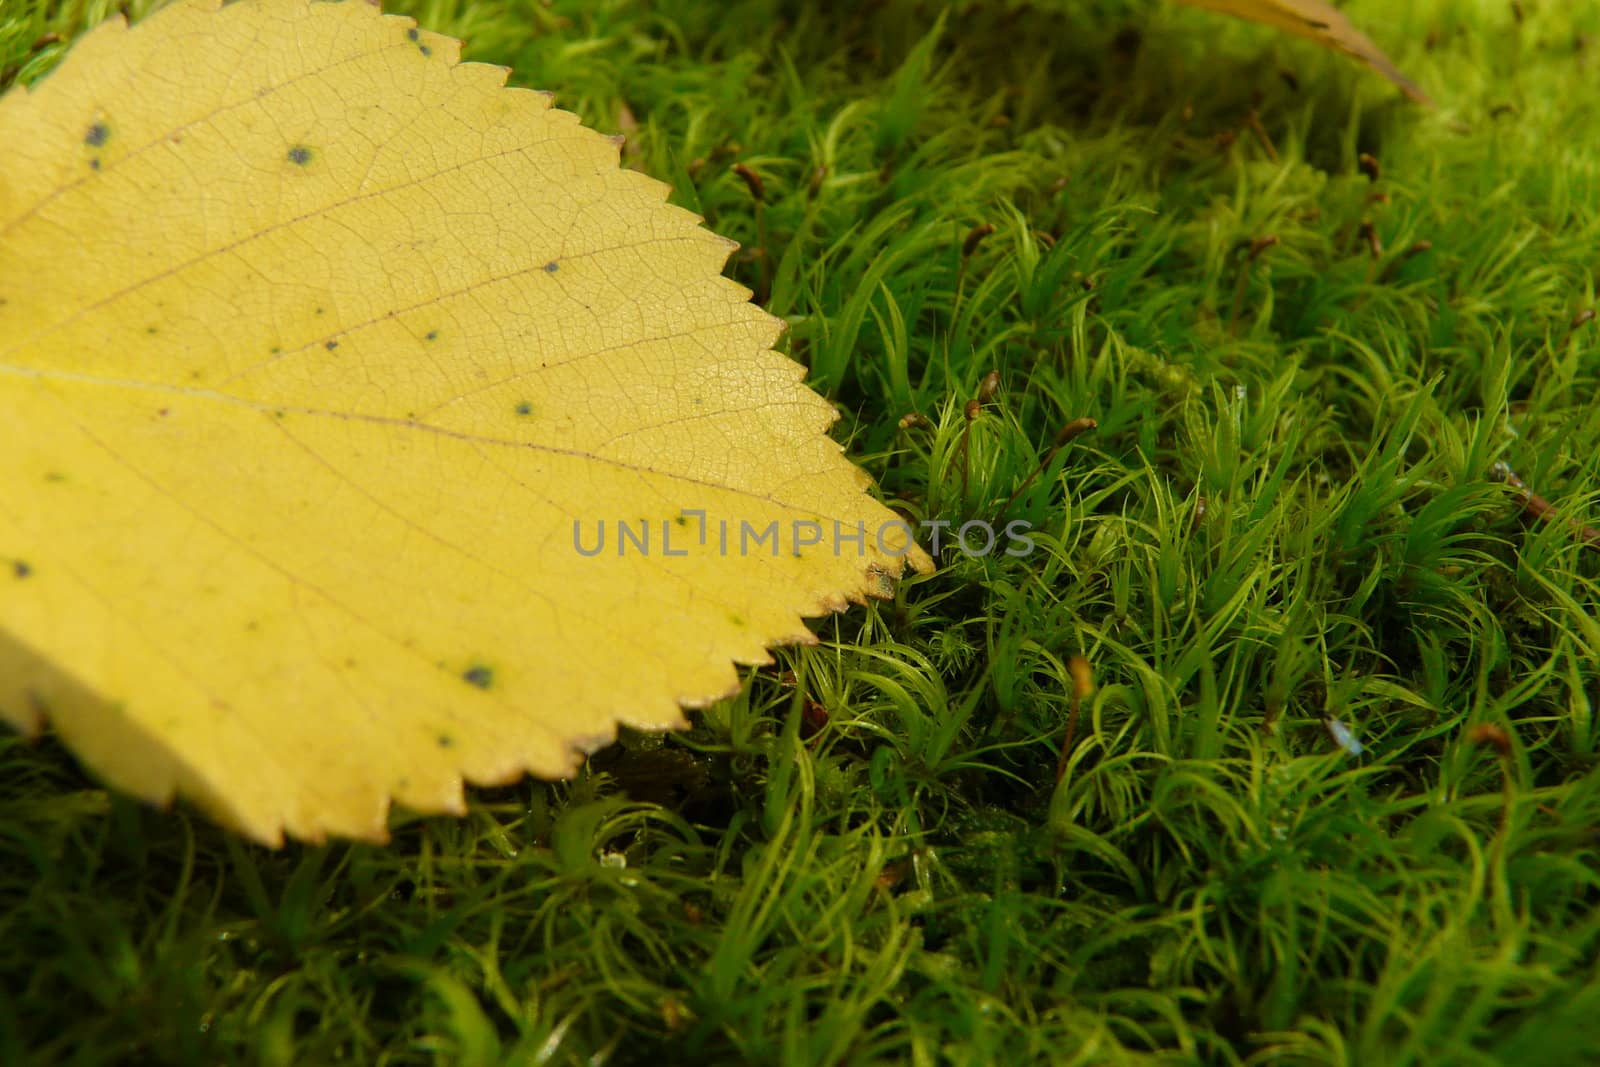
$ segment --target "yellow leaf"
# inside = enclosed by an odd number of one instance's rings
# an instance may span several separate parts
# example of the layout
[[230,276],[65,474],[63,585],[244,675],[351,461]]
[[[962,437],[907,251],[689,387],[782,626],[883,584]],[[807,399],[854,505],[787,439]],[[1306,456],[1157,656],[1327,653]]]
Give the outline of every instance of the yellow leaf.
[[1188,5],[1251,20],[1316,41],[1326,47],[1349,55],[1363,62],[1389,79],[1412,99],[1420,103],[1429,103],[1428,98],[1396,68],[1383,52],[1353,25],[1345,15],[1323,0],[1178,0]]
[[[504,69],[458,62],[459,44],[357,2],[184,0],[129,29],[118,18],[87,34],[57,73],[0,105],[0,599],[0,716],[28,732],[48,721],[110,783],[158,802],[180,793],[253,838],[383,837],[390,798],[424,812],[461,812],[463,784],[568,774],[620,724],[661,729],[738,687],[734,663],[764,663],[770,643],[811,639],[802,619],[885,591],[904,563],[932,566],[825,432],[837,413],[802,384],[803,368],[770,350],[781,327],[720,272],[732,245],[665,201],[666,186],[618,166],[618,147],[533,91],[504,89]],[[587,555],[604,523],[605,551]]]

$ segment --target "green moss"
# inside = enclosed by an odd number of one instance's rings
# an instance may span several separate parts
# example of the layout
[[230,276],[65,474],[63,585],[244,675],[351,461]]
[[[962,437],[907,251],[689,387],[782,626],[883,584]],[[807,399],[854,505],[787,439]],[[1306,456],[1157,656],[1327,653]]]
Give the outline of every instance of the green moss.
[[[631,1062],[1530,1063],[1584,1063],[1598,1055],[1596,957],[1600,567],[1571,522],[1600,523],[1600,323],[1570,324],[1595,298],[1600,230],[1600,121],[1592,104],[1600,3],[1361,2],[1346,7],[1441,104],[1423,112],[1357,66],[1255,27],[1143,2],[921,2],[434,0],[386,5],[468,41],[468,58],[507,64],[602,130],[628,134],[627,158],[744,247],[729,269],[792,323],[785,344],[848,414],[840,439],[916,517],[1028,519],[1038,547],[1027,558],[947,559],[887,602],[821,622],[821,646],[788,651],[679,737],[628,737],[574,783],[475,791],[465,820],[395,818],[395,844],[262,851],[185,816],[151,812],[97,790],[53,747],[0,738],[0,1062]],[[74,35],[117,5],[23,0],[0,15],[0,68],[31,81],[58,57],[41,33]],[[1096,675],[1058,785],[1076,653]],[[1489,473],[1499,461],[1557,508],[1543,521]],[[1468,738],[1479,723],[1510,732],[1508,756]],[[993,368],[1002,387],[972,420],[964,409]],[[1056,432],[1080,416],[1099,426],[1053,451]],[[1347,725],[1366,752],[1343,752],[1324,719]]]

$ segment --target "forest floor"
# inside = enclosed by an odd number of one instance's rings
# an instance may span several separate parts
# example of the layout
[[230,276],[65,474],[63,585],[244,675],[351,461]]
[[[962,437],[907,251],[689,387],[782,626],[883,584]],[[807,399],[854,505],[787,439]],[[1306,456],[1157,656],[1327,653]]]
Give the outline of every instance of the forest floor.
[[[943,552],[937,572],[904,581],[893,599],[816,622],[819,645],[785,650],[681,735],[627,735],[571,782],[475,790],[465,819],[395,815],[393,844],[257,849],[179,808],[164,814],[105,792],[53,742],[0,737],[0,1059],[17,1064],[985,1063],[1570,1064],[1600,1063],[1600,558],[1590,526],[1600,526],[1600,35],[1600,0],[1357,0],[1344,8],[1438,104],[1424,109],[1367,70],[1294,37],[1154,0],[727,0],[424,0],[389,3],[626,142],[623,157],[743,246],[728,269],[791,326],[784,344],[843,414],[836,433],[893,504],[919,520],[1021,519],[1033,524],[1029,554]],[[119,6],[104,0],[5,0],[0,16],[4,84],[40,77],[82,31]]]

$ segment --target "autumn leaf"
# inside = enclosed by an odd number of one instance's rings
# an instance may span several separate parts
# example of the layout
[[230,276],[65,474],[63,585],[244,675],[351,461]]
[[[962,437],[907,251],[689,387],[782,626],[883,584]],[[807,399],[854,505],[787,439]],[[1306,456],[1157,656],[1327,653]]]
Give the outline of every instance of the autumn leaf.
[[1313,40],[1326,47],[1358,59],[1390,80],[1412,99],[1420,103],[1430,102],[1420,89],[1402,74],[1376,45],[1356,28],[1344,14],[1323,0],[1178,0],[1182,3],[1254,21]]
[[458,62],[459,44],[358,2],[186,0],[129,29],[117,18],[86,35],[57,73],[0,105],[0,567],[0,716],[27,732],[49,723],[108,782],[152,801],[182,794],[253,838],[383,837],[391,798],[422,812],[461,812],[463,784],[568,774],[621,723],[651,729],[681,726],[682,710],[737,690],[735,663],[764,663],[771,643],[812,639],[802,620],[885,591],[904,565],[932,566],[825,432],[837,413],[802,384],[803,368],[771,350],[781,327],[720,272],[732,246],[665,201],[666,186],[618,166],[618,147],[534,91],[504,89],[505,69]]

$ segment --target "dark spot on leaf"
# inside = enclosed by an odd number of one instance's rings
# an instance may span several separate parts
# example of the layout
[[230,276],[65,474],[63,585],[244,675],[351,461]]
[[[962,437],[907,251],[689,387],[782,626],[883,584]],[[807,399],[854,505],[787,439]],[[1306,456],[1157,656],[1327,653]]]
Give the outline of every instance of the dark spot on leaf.
[[407,31],[408,40],[417,41],[420,35],[418,28],[412,28]]
[[53,484],[61,483],[66,481],[66,476],[60,472],[54,471],[50,471],[45,474],[45,482]]
[[559,270],[559,266],[558,262],[553,260],[546,264],[543,269],[548,273],[554,273]]
[[679,514],[674,520],[675,524],[680,527],[686,527],[688,524],[687,516]]
[[425,57],[431,57],[431,48],[426,45],[419,45],[419,52]]
[[288,150],[287,157],[290,162],[300,166],[305,166],[311,161],[313,153],[309,147],[302,145],[295,145]]
[[109,128],[102,122],[97,122],[90,125],[84,136],[84,144],[94,147],[104,146],[109,137]]
[[525,401],[516,405],[515,411],[517,415],[526,416],[533,414],[533,407],[531,403]]
[[19,559],[13,561],[12,568],[14,577],[19,580],[27,578],[33,574],[33,568],[25,561]]
[[170,409],[164,407],[157,410],[157,416],[164,418],[170,414]]
[[147,335],[154,335],[158,333],[158,327],[151,325],[146,327],[146,331]]
[[449,748],[454,746],[454,739],[448,734],[440,734],[437,738],[437,743],[440,748]]
[[325,308],[319,306],[315,308],[315,314],[319,316],[325,314]]
[[736,614],[731,614],[727,617],[729,622],[736,626],[745,626],[745,620],[740,616]]
[[493,670],[487,666],[477,665],[462,673],[463,680],[481,689],[487,690],[492,686],[494,679]]
[[270,354],[275,355],[281,354],[282,351],[281,346],[277,346],[275,345],[269,350]]
[[101,169],[101,160],[97,157],[91,159],[89,164],[91,168],[96,171]]
[[436,340],[438,336],[438,330],[430,330],[425,336],[425,340],[430,341]]
[[330,340],[325,344],[325,348],[329,351],[335,350],[338,346],[338,340]]

